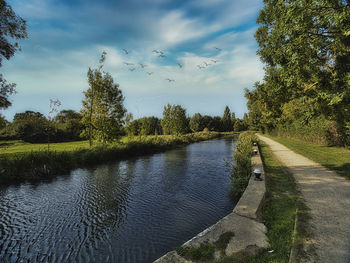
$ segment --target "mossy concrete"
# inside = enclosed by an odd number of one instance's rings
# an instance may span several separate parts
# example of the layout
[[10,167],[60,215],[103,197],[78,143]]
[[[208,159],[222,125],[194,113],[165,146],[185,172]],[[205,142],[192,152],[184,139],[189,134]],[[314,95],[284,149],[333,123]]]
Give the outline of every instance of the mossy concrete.
[[[231,238],[226,248],[225,253],[228,257],[243,250],[254,253],[260,249],[268,247],[268,241],[266,235],[266,227],[258,219],[258,214],[266,192],[265,181],[265,176],[259,150],[257,155],[252,156],[253,169],[260,169],[262,172],[261,181],[255,180],[254,176],[252,176],[246,189],[233,211],[233,212],[217,222],[217,223],[206,229],[182,245],[189,246],[199,247],[201,243],[208,242],[213,243],[219,239],[220,235],[226,232],[234,232],[234,237]],[[161,263],[165,262],[178,263],[192,262],[181,257],[174,251],[172,251],[155,261],[155,263]],[[220,257],[220,253],[216,252],[214,257],[218,258]],[[258,149],[256,146],[254,149]]]

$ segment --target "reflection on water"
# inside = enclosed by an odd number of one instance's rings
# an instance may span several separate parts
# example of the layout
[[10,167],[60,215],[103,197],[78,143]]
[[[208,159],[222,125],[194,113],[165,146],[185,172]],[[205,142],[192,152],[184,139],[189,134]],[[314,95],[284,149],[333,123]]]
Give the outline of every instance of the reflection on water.
[[112,164],[98,166],[93,169],[77,169],[68,176],[59,177],[52,181],[33,184],[28,183],[0,188],[0,262],[151,262],[163,254],[186,241],[230,212],[234,207],[229,198],[230,181],[225,163],[232,158],[234,144],[232,140],[215,140],[194,144],[167,152],[125,161],[119,161]]

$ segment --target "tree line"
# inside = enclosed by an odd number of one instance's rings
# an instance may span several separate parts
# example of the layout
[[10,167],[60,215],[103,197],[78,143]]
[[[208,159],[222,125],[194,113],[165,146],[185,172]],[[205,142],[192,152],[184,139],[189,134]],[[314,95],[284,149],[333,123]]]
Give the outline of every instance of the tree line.
[[[196,113],[192,116],[186,115],[186,109],[179,105],[173,105],[167,104],[163,110],[163,118],[159,118],[154,116],[134,119],[131,113],[126,114],[123,119],[109,121],[112,126],[115,121],[121,123],[121,127],[117,128],[118,132],[111,128],[101,120],[96,118],[95,122],[92,126],[92,135],[91,140],[103,143],[111,142],[117,140],[122,136],[127,136],[132,137],[136,136],[159,135],[165,134],[174,135],[179,135],[193,132],[210,131],[224,132],[241,131],[248,129],[248,118],[247,114],[243,119],[236,118],[234,113],[231,114],[228,106],[226,106],[223,116],[215,116],[203,115]],[[0,140],[21,140],[33,143],[47,143],[49,138],[50,142],[65,142],[89,139],[90,124],[87,120],[90,115],[85,112],[87,108],[85,108],[80,112],[69,110],[62,110],[58,112],[56,116],[50,119],[40,112],[30,111],[15,114],[12,122],[8,122],[4,117],[0,117]]]
[[288,1],[266,0],[257,20],[259,27],[255,33],[255,37],[259,46],[258,53],[265,66],[265,75],[263,81],[256,83],[252,90],[246,90],[245,95],[248,100],[249,118],[249,123],[252,128],[264,132],[273,132],[286,136],[298,137],[306,140],[318,142],[326,142],[332,145],[350,145],[350,18],[350,0],[329,1],[331,0],[313,1],[304,0]]

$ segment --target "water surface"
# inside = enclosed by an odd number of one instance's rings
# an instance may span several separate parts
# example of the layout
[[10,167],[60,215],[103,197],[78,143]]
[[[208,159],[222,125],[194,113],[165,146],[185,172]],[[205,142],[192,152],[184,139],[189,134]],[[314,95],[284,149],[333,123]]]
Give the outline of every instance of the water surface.
[[25,183],[14,186],[0,186],[0,262],[138,262],[151,262],[168,251],[188,240],[232,211],[234,205],[229,197],[230,182],[227,162],[232,161],[234,142],[228,138],[197,143],[184,147],[166,152],[86,169],[79,169],[48,182],[32,183]]

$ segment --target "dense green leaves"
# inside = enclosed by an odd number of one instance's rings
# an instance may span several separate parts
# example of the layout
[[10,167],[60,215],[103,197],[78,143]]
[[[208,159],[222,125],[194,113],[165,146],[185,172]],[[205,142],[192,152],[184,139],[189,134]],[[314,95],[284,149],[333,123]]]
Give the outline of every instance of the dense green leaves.
[[224,131],[228,132],[233,130],[233,126],[231,118],[231,112],[228,106],[226,106],[224,112],[222,119],[222,127],[223,131]]
[[[11,42],[12,39],[22,39],[27,37],[26,28],[26,21],[21,18],[22,17],[17,16],[10,6],[3,0],[0,0],[0,68],[2,65],[2,58],[10,59],[15,53],[20,48],[17,42]],[[5,109],[12,105],[9,100],[9,96],[15,92],[15,83],[7,83],[2,74],[0,74],[0,109]]]
[[163,131],[164,134],[175,134],[173,135],[183,134],[187,132],[188,130],[188,121],[186,115],[186,109],[185,109],[179,105],[172,105],[168,104],[168,105],[164,107],[163,114],[163,119],[161,120],[161,124]]
[[82,136],[88,137],[90,141],[90,145],[92,145],[92,140],[94,139],[104,143],[118,139],[122,134],[122,127],[124,123],[124,118],[126,111],[123,105],[124,98],[118,84],[114,84],[112,76],[107,72],[101,71],[106,54],[107,53],[103,52],[100,61],[100,67],[97,69],[93,69],[89,68],[87,75],[88,77],[89,89],[84,92],[85,98],[82,102],[83,103],[82,116],[82,122],[85,126]]
[[348,131],[350,120],[350,91],[349,87],[350,71],[350,7],[348,1],[339,1],[324,0],[320,1],[298,0],[264,0],[265,4],[259,15],[257,21],[260,25],[255,35],[259,48],[258,53],[265,64],[265,73],[264,82],[256,84],[253,91],[246,91],[250,113],[250,122],[252,126],[267,130],[275,129],[279,127],[285,127],[297,121],[307,126],[313,118],[322,116],[326,119],[325,126],[337,128],[333,131],[340,141],[334,143],[349,144]]
[[196,113],[190,118],[190,122],[189,123],[191,131],[196,132],[203,131],[204,127],[205,128],[203,124],[204,124],[202,115],[200,113]]

